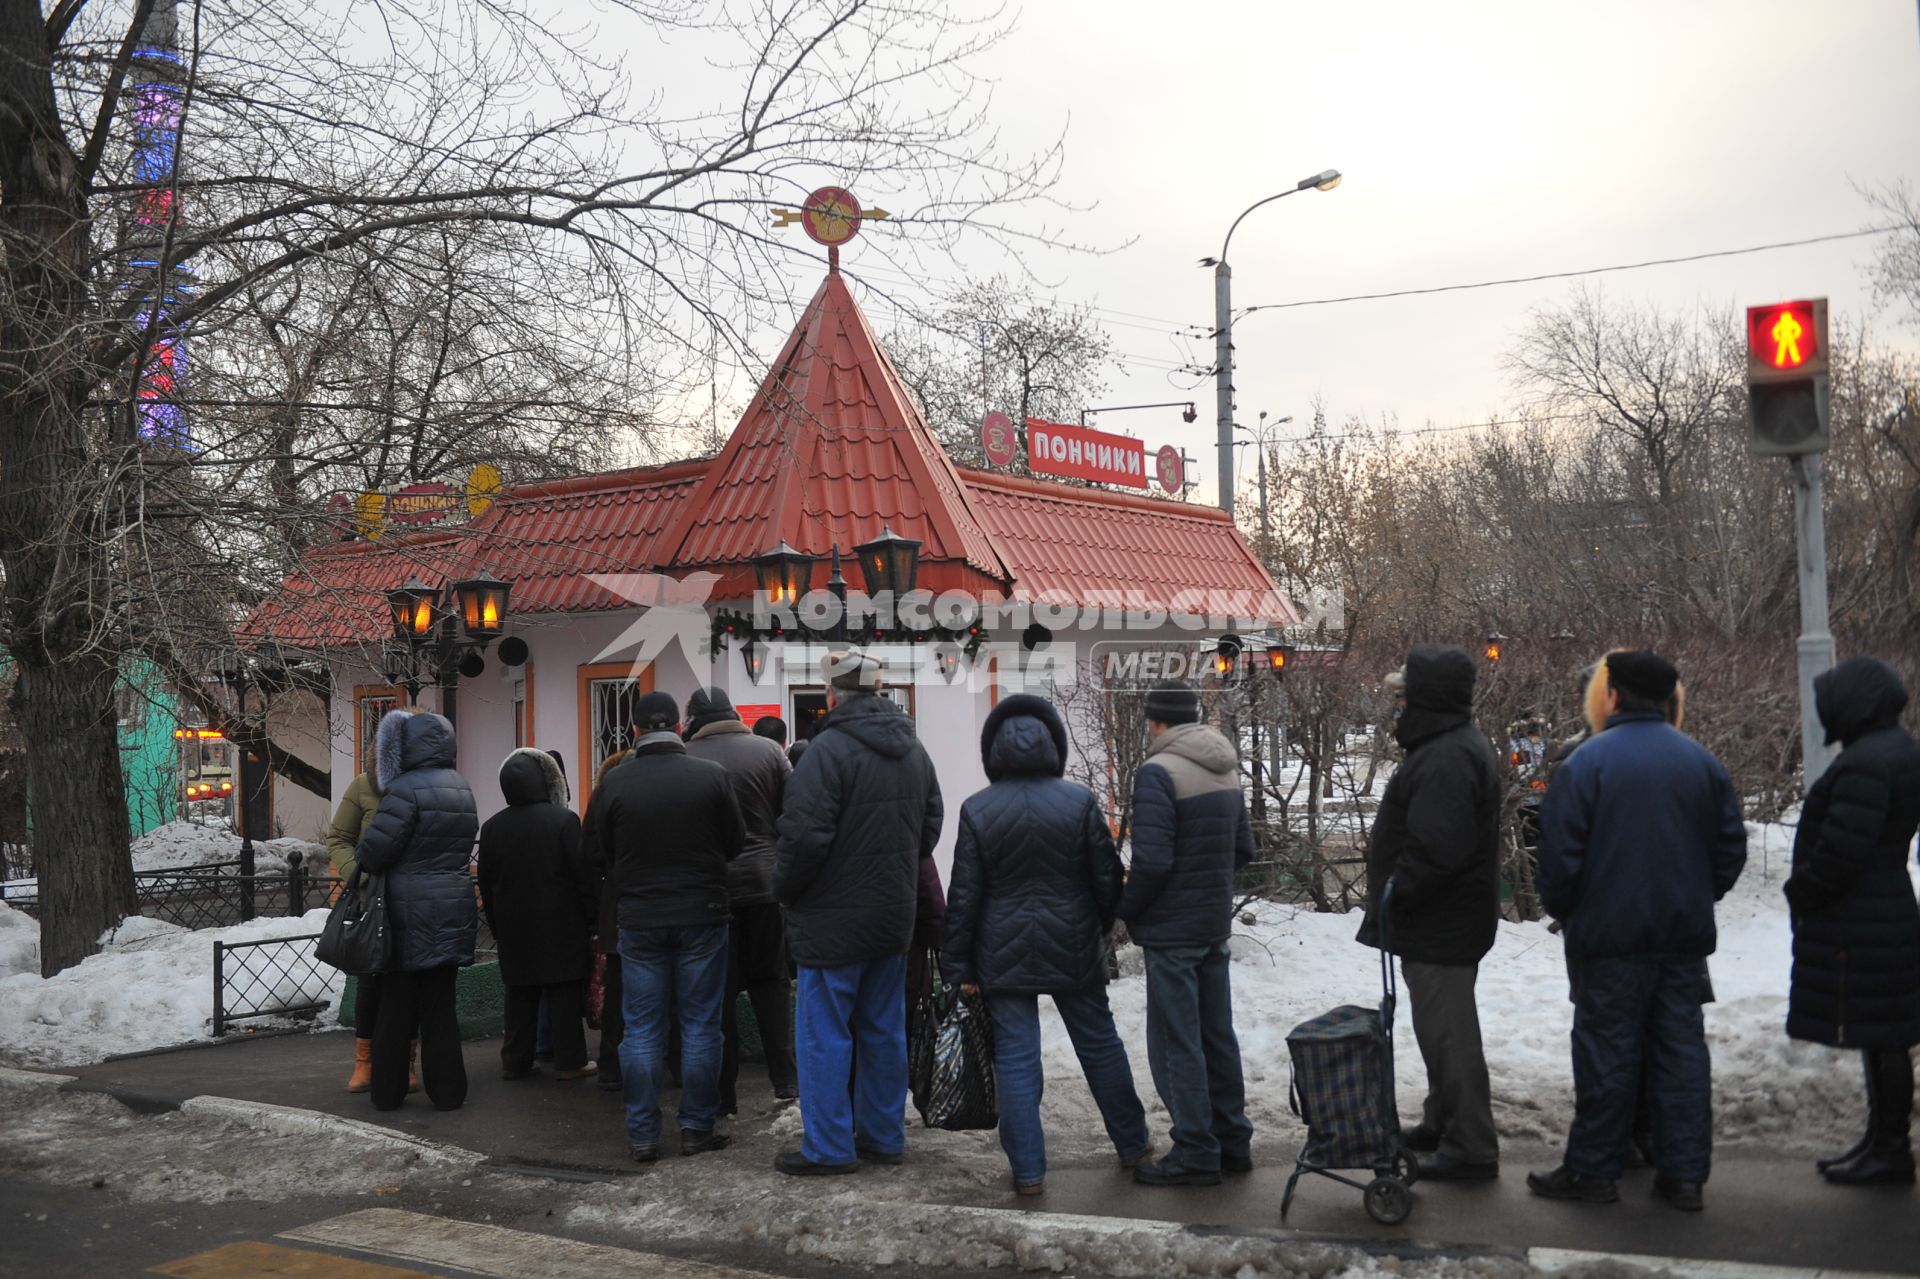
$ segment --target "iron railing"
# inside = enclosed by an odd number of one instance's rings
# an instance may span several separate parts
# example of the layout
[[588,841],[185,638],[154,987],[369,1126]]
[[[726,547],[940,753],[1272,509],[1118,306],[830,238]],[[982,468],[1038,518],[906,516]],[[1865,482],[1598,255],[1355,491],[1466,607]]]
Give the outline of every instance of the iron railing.
[[235,1021],[268,1016],[290,1016],[320,1012],[331,1004],[328,992],[336,971],[316,958],[317,933],[289,937],[237,942],[214,942],[212,1035],[218,1040]]
[[[243,860],[135,873],[135,894],[140,914],[193,930],[230,926],[261,916],[298,915],[327,904],[340,881],[337,876],[309,874],[298,855],[290,857],[284,869],[248,871]],[[8,907],[37,918],[41,902],[37,892],[3,898]]]

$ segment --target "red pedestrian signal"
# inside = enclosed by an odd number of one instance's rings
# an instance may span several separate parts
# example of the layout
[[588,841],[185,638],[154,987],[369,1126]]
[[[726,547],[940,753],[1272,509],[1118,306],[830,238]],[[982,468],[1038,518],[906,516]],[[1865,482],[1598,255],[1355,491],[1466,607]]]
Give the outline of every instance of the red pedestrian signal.
[[1827,300],[1823,298],[1769,304],[1746,309],[1747,334],[1750,452],[1764,456],[1797,456],[1824,451],[1829,443],[1827,379],[1829,370]]
[[1826,351],[1826,302],[1822,300],[1799,301],[1747,308],[1750,373],[1806,375],[1826,371],[1828,362]]

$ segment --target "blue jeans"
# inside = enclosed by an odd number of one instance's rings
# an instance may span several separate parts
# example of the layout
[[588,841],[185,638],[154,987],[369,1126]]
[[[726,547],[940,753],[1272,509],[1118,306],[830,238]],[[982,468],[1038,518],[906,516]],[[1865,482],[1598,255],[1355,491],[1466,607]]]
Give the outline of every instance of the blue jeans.
[[682,1044],[682,1093],[677,1120],[683,1130],[708,1131],[715,1124],[722,1050],[721,1014],[725,991],[728,927],[720,925],[619,930],[625,1033],[619,1048],[629,1142],[633,1145],[657,1145],[661,1130],[660,1112],[667,1009],[677,1002]]
[[1582,959],[1575,970],[1572,1060],[1577,1107],[1565,1149],[1565,1165],[1579,1174],[1612,1180],[1621,1176],[1645,1061],[1658,1171],[1678,1181],[1706,1182],[1710,1171],[1712,1142],[1711,1063],[1700,1006],[1700,959],[1628,958]]
[[1209,947],[1143,948],[1146,963],[1148,1059],[1155,1086],[1170,1115],[1172,1147],[1167,1159],[1179,1167],[1217,1172],[1222,1156],[1247,1157],[1253,1129],[1245,1114],[1245,1093],[1239,1049],[1232,1022],[1228,948],[1222,944]]
[[[904,1115],[907,1093],[907,1055],[905,1031],[905,955],[895,955],[834,968],[798,967],[796,1014],[796,1053],[804,1132],[801,1153],[814,1163],[844,1165],[857,1160],[856,1146],[890,1155],[904,1150]],[[853,1097],[849,1097],[849,1075],[854,1076]]]
[[[1041,1183],[1046,1173],[1045,1138],[1039,1114],[1044,1085],[1037,995],[986,992],[994,1027],[996,1090],[1000,1112],[999,1135],[1017,1186]],[[1094,986],[1083,990],[1054,992],[1051,996],[1070,1038],[1113,1145],[1123,1160],[1145,1153],[1151,1143],[1143,1107],[1137,1095],[1126,1050],[1117,1034],[1104,987]]]

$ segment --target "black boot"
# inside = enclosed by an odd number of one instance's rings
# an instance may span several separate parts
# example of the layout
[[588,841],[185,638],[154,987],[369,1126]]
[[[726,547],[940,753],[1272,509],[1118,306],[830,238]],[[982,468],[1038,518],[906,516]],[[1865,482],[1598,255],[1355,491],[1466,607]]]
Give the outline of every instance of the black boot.
[[1816,1167],[1823,1174],[1835,1168],[1854,1162],[1867,1152],[1872,1140],[1873,1129],[1871,1117],[1875,1107],[1875,1099],[1877,1088],[1875,1055],[1871,1052],[1863,1052],[1862,1056],[1869,1113],[1869,1122],[1866,1130],[1847,1151],[1839,1156],[1816,1161]]
[[1906,1049],[1868,1050],[1865,1054],[1869,1096],[1868,1140],[1865,1151],[1853,1160],[1824,1169],[1827,1180],[1833,1184],[1854,1186],[1916,1183],[1915,1164],[1910,1142],[1910,1126],[1913,1097],[1913,1075],[1911,1059]]

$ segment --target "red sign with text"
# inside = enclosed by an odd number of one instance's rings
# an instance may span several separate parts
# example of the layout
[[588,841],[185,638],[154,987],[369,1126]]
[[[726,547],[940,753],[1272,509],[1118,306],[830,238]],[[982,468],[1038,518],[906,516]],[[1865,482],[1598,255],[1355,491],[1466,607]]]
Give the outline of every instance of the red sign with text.
[[1144,445],[1140,439],[1028,418],[1029,467],[1033,472],[1143,489],[1148,487]]
[[778,704],[746,704],[736,706],[735,709],[740,716],[742,722],[750,728],[762,718],[781,718],[782,707]]

